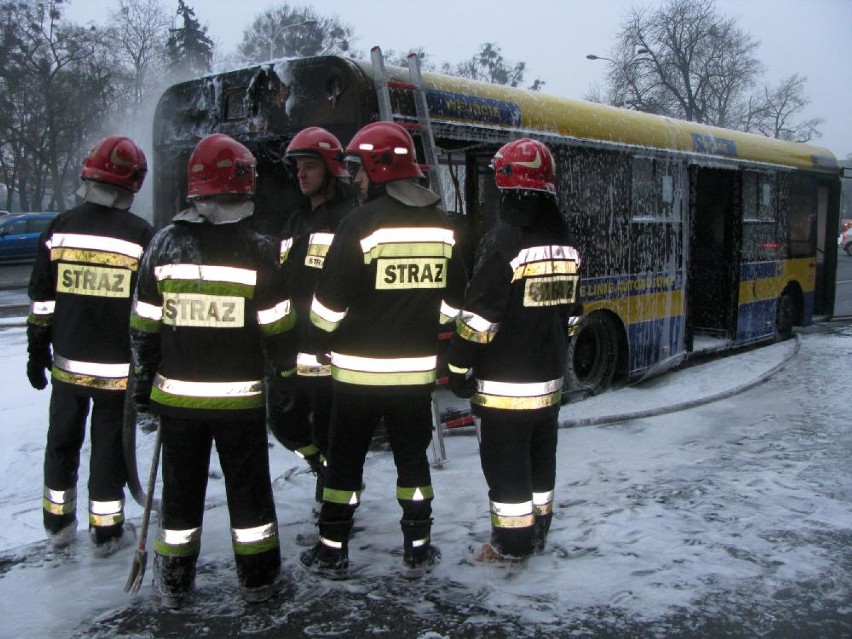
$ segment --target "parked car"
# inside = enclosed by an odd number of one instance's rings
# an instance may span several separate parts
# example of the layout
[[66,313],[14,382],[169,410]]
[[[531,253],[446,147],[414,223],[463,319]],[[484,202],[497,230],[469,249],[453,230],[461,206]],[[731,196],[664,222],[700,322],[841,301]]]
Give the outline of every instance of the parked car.
[[21,213],[0,217],[0,262],[31,260],[35,259],[39,237],[58,213],[40,212],[38,213]]
[[847,255],[852,256],[852,227],[843,231],[839,237],[838,242],[839,247],[847,253]]

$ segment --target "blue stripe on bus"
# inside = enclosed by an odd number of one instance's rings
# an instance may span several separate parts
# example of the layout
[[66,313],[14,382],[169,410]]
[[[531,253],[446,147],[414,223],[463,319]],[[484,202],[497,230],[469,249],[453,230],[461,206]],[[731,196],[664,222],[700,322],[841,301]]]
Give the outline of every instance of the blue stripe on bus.
[[630,354],[628,366],[631,376],[647,369],[674,354],[681,352],[683,348],[683,335],[684,319],[682,315],[634,323],[626,327]]
[[740,275],[741,281],[747,281],[751,280],[773,278],[778,277],[781,273],[781,262],[755,262],[753,263],[742,263],[740,269]]

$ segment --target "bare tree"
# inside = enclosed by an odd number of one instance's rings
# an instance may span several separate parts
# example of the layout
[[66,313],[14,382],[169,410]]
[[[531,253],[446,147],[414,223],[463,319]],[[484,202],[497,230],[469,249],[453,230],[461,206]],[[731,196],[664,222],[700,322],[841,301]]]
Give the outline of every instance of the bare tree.
[[303,57],[307,56],[349,53],[354,39],[352,27],[342,22],[336,17],[323,17],[310,7],[292,6],[286,3],[279,6],[270,8],[257,15],[251,25],[244,30],[242,40],[238,46],[238,54],[243,61],[252,63],[265,61],[279,57]]
[[762,93],[756,94],[748,100],[741,128],[746,131],[757,132],[770,137],[799,142],[807,142],[822,135],[816,128],[825,120],[817,117],[802,121],[794,121],[795,116],[801,113],[810,102],[804,93],[807,77],[794,74],[773,87],[764,86]]
[[[523,83],[526,70],[526,62],[512,62],[505,59],[499,46],[493,43],[486,42],[481,45],[479,51],[471,58],[452,67],[444,65],[443,69],[453,75],[469,78],[490,83],[517,87]],[[536,79],[527,89],[538,92],[545,84],[544,80]]]
[[171,18],[159,0],[119,0],[119,8],[109,14],[110,23],[114,25],[111,29],[116,54],[132,74],[132,105],[139,105],[151,91],[159,89],[163,84],[161,71],[166,65],[165,47],[171,22]]
[[[64,210],[66,198],[76,182],[76,175],[89,132],[105,117],[105,108],[112,101],[113,91],[97,32],[61,22],[61,0],[30,0],[26,2],[6,2],[1,6],[4,13],[2,59],[0,66],[3,99],[0,105],[0,143],[4,156],[4,170],[14,175],[14,182],[6,187],[16,189],[21,208],[40,207],[44,197],[49,196],[51,208]],[[7,169],[10,162],[16,165]]]
[[713,0],[669,0],[658,10],[633,9],[626,19],[618,36],[618,42],[611,56],[603,59],[610,61],[605,100],[615,105],[721,126],[731,126],[731,113],[737,101],[754,83],[762,68],[760,63],[753,55],[759,43],[737,27],[735,21],[717,14]]

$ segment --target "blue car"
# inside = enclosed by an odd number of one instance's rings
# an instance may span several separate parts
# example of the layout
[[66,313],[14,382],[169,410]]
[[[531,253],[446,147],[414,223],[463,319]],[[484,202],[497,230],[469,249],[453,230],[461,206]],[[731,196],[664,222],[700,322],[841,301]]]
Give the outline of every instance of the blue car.
[[0,262],[5,262],[34,260],[36,253],[39,239],[42,232],[48,227],[52,220],[56,217],[57,213],[21,213],[0,217]]

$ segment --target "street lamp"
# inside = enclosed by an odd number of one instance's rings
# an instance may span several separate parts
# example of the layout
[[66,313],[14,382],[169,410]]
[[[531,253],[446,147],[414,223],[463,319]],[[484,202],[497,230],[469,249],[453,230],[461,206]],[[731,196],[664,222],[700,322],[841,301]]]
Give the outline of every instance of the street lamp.
[[273,59],[275,44],[278,38],[286,31],[293,28],[317,25],[317,20],[313,19],[309,19],[302,22],[285,25],[274,33],[269,40],[269,60]]
[[[614,64],[619,64],[616,61],[610,58],[593,54],[588,54],[584,57],[589,60],[603,60],[608,61]],[[642,47],[637,49],[636,50],[632,58],[627,63],[634,62],[640,58],[636,57],[650,52],[647,48]]]

